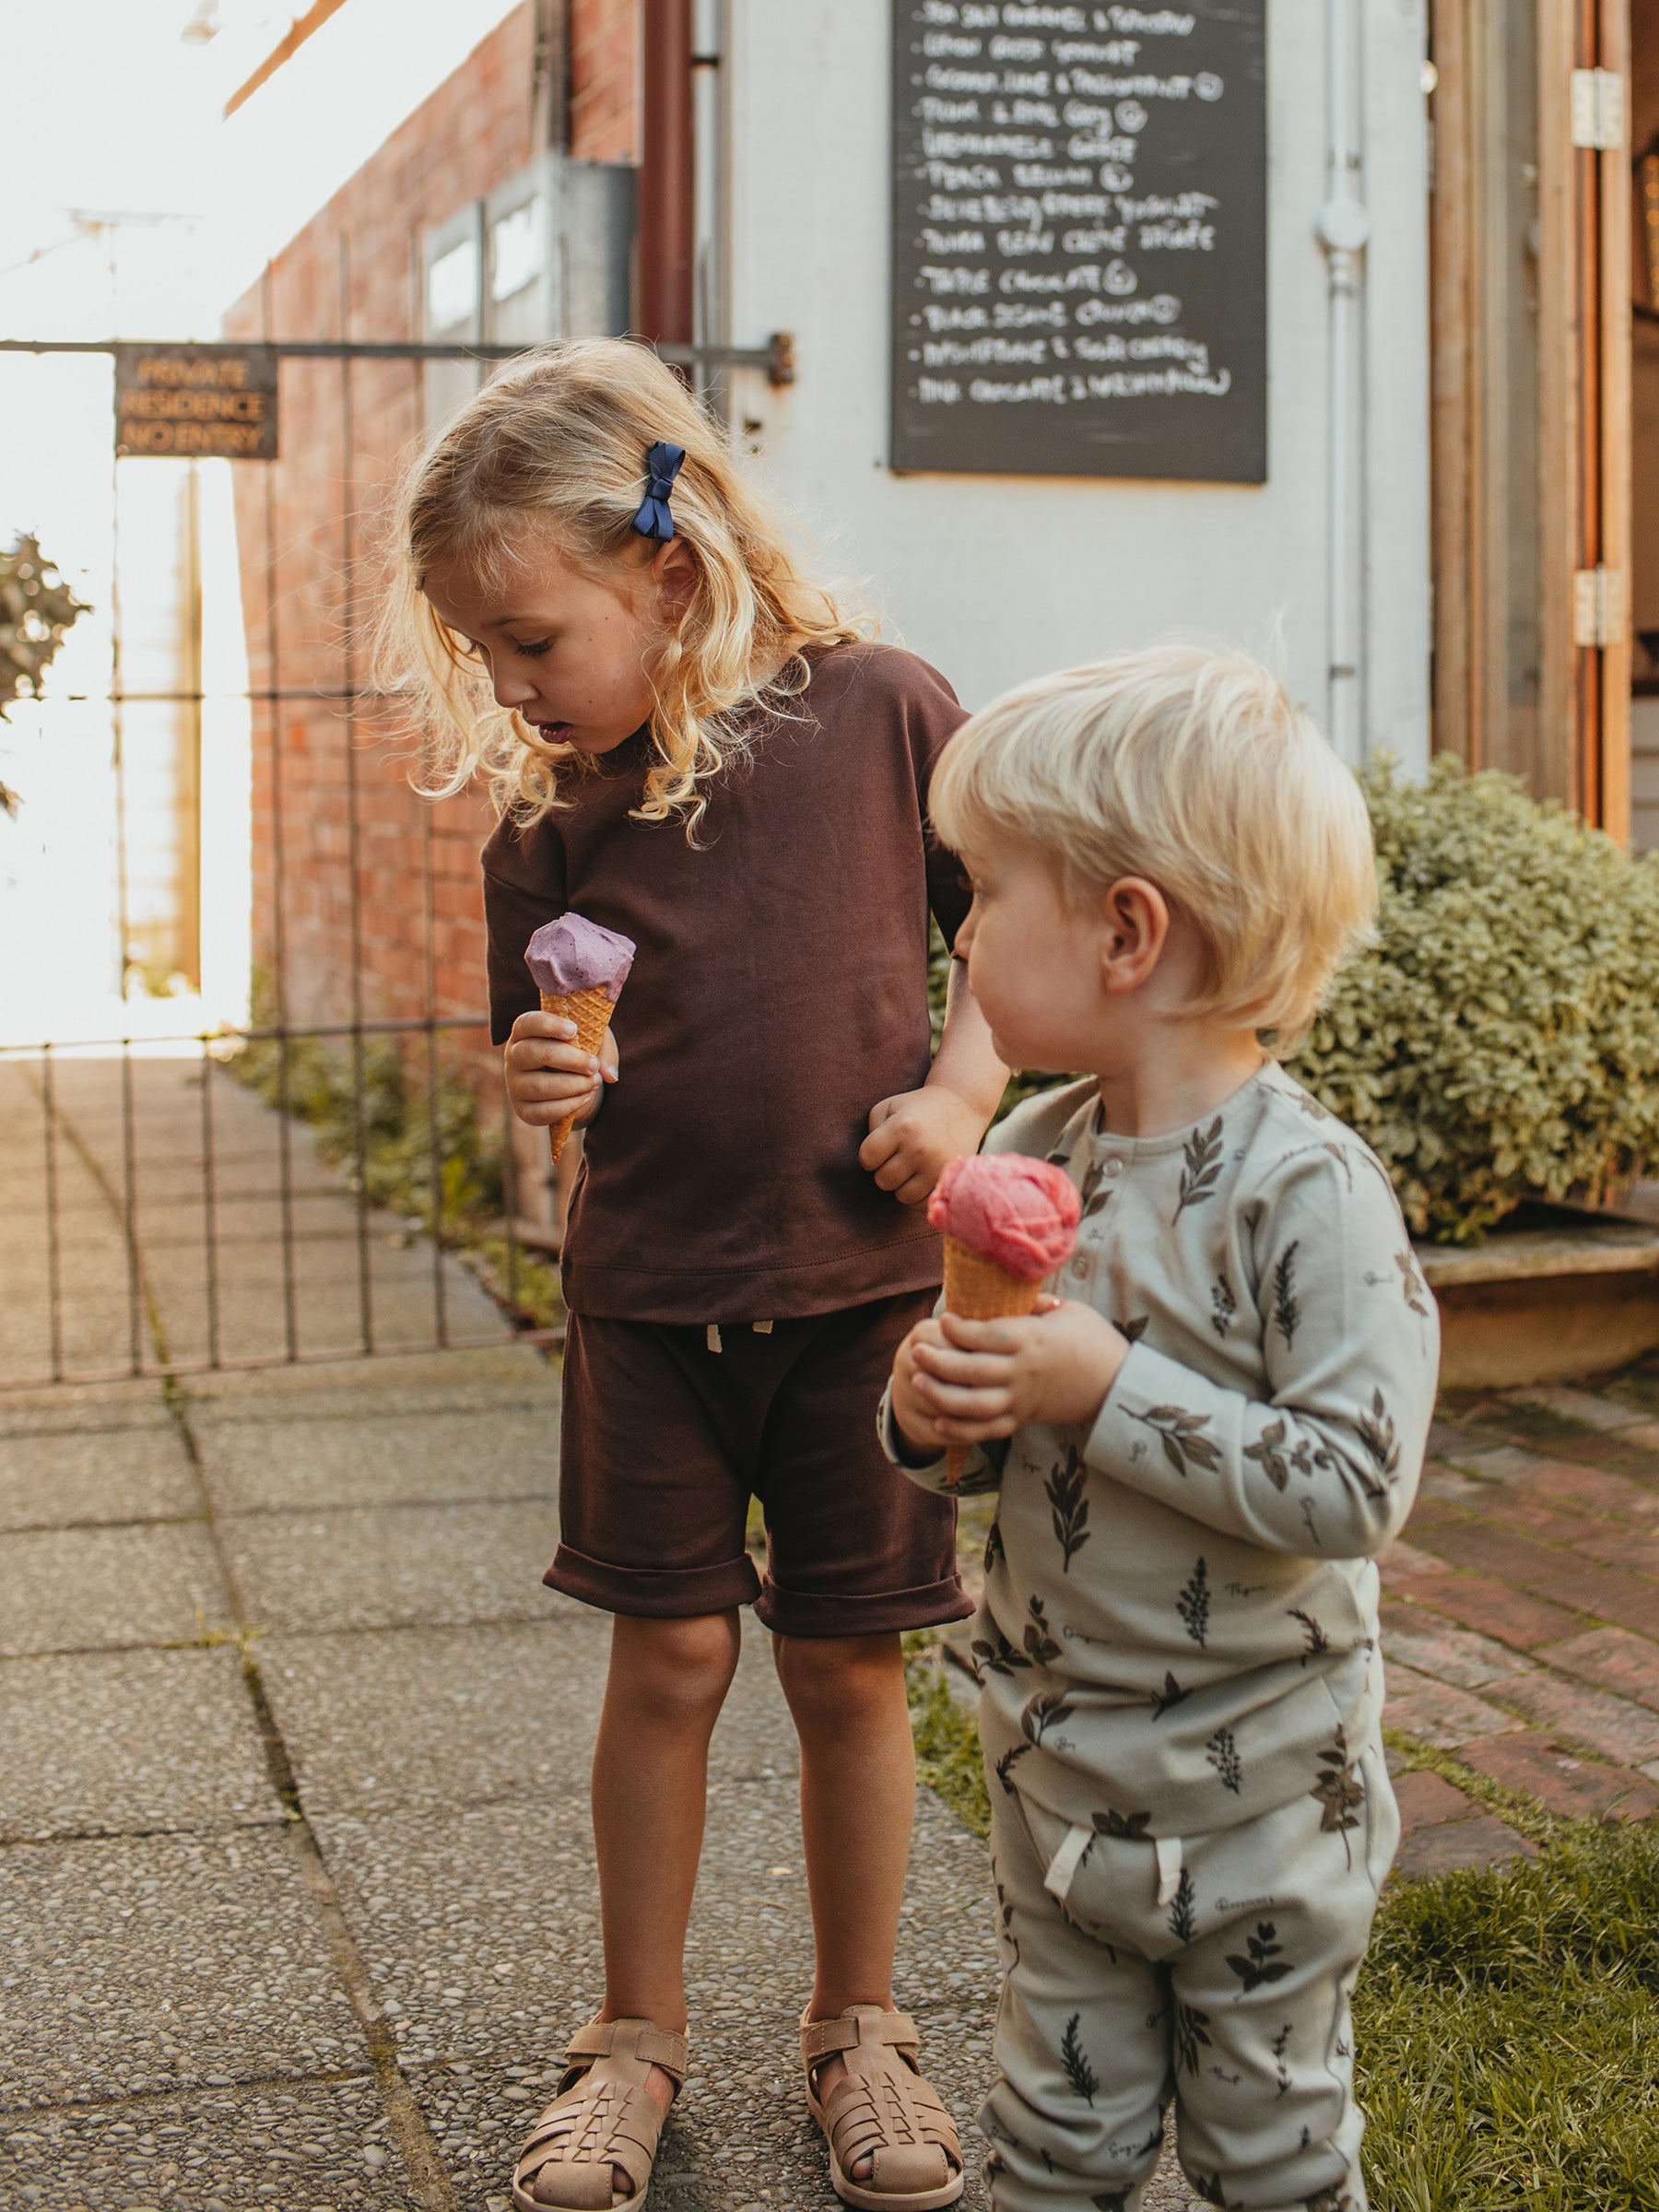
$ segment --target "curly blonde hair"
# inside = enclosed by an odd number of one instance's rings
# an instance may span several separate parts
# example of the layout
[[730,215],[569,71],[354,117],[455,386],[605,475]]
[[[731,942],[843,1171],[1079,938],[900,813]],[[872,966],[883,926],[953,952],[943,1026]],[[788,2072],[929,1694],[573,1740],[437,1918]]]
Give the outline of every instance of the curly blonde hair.
[[712,776],[747,745],[742,720],[757,703],[779,706],[808,682],[807,651],[870,635],[870,623],[845,616],[831,593],[801,575],[779,520],[739,471],[725,436],[667,367],[639,342],[582,338],[518,358],[482,388],[406,473],[394,508],[391,585],[382,617],[377,666],[382,686],[416,696],[437,772],[422,787],[429,797],[451,796],[481,772],[499,811],[526,825],[570,803],[561,788],[587,764],[576,747],[547,741],[514,711],[498,706],[477,658],[436,614],[422,587],[434,563],[459,559],[493,583],[534,554],[533,535],[540,532],[588,572],[601,576],[641,540],[631,525],[645,491],[645,453],[661,440],[686,451],[671,502],[677,537],[689,549],[696,576],[688,601],[653,672],[654,753],[636,817],[653,821],[681,814],[693,839]]

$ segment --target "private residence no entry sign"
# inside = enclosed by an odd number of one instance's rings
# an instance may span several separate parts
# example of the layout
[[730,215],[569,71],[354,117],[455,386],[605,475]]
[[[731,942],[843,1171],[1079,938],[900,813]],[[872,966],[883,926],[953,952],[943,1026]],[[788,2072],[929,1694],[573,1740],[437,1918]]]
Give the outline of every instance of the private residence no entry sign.
[[275,459],[277,455],[277,355],[266,347],[206,344],[158,346],[132,344],[116,347],[115,449],[118,456],[210,457]]
[[1189,0],[1182,6],[1015,5],[1015,0],[894,0],[894,291],[892,326],[892,465],[896,469],[1177,478],[1252,483],[1266,480],[1265,0]]

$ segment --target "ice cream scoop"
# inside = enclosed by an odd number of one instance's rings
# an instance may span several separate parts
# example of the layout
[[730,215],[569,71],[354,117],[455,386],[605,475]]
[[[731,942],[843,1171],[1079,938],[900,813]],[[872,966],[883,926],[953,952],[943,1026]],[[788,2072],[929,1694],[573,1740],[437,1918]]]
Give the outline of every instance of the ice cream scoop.
[[637,948],[632,939],[606,929],[574,912],[568,912],[538,929],[531,938],[525,956],[528,967],[542,994],[559,997],[592,989],[602,989],[614,1005],[630,971]]
[[[572,1021],[577,1030],[576,1043],[588,1053],[598,1056],[617,1003],[637,951],[633,940],[570,912],[535,931],[525,952],[526,963],[539,988],[542,1010]],[[574,1114],[548,1129],[551,1159],[557,1164],[574,1124]]]
[[957,1159],[947,1163],[929,1201],[929,1221],[944,1233],[1022,1282],[1038,1283],[1063,1265],[1074,1248],[1080,1212],[1078,1192],[1069,1177],[1057,1166],[1016,1153]]

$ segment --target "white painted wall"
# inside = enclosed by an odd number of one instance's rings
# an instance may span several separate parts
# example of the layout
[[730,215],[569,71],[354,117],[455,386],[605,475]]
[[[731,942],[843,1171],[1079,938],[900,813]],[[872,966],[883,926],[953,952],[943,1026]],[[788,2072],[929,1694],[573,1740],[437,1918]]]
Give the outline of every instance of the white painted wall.
[[1418,767],[1428,759],[1429,651],[1427,213],[1423,85],[1424,0],[1269,0],[1269,480],[1264,488],[1011,477],[895,476],[887,468],[890,0],[727,0],[724,48],[728,245],[725,293],[731,340],[752,345],[780,328],[795,335],[800,381],[780,392],[747,371],[734,379],[736,418],[754,422],[758,466],[811,534],[832,571],[861,576],[902,641],[941,667],[971,705],[1026,677],[1176,633],[1216,637],[1265,653],[1277,631],[1294,696],[1323,720],[1327,696],[1327,280],[1315,225],[1327,193],[1326,6],[1350,6],[1359,21],[1365,156],[1359,187],[1373,215],[1366,273],[1359,512],[1365,744]]

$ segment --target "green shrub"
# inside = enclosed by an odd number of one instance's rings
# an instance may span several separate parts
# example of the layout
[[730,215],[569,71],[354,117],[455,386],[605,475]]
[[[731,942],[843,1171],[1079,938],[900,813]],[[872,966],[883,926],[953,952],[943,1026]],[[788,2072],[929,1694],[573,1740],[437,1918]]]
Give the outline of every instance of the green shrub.
[[1634,860],[1559,806],[1533,802],[1515,780],[1439,759],[1422,786],[1382,766],[1363,779],[1378,845],[1381,904],[1376,939],[1347,960],[1312,1033],[1286,1059],[1289,1071],[1371,1145],[1390,1170],[1412,1230],[1453,1242],[1473,1242],[1524,1200],[1599,1195],[1644,1162],[1659,1162],[1659,857]]
[[911,1632],[904,1640],[906,1686],[920,1783],[934,1790],[970,1831],[982,1839],[989,1836],[990,1810],[975,1713],[953,1689],[933,1630]]

